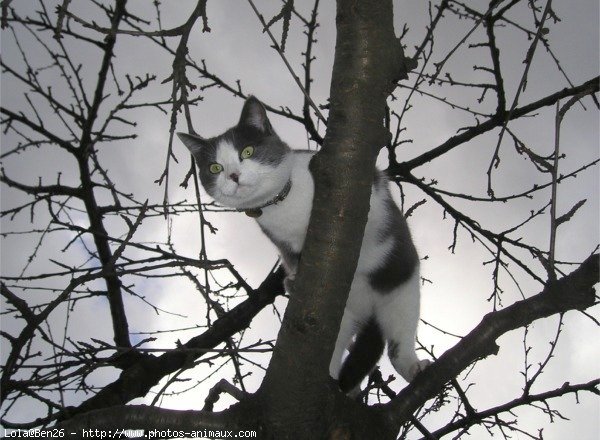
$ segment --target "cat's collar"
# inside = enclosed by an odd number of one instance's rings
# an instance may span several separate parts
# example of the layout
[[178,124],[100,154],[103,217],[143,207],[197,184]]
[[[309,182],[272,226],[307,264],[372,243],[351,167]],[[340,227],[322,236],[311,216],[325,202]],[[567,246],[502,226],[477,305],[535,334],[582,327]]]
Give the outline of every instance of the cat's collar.
[[237,209],[238,212],[243,212],[250,217],[256,218],[262,216],[262,209],[269,206],[276,204],[282,201],[286,198],[290,191],[292,185],[291,178],[279,193],[273,198],[264,204],[257,207],[251,208],[247,208]]

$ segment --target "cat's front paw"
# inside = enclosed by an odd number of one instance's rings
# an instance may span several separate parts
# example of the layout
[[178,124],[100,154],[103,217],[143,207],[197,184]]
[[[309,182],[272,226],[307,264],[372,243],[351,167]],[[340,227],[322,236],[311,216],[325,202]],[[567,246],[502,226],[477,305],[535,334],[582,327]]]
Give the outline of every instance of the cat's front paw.
[[422,359],[424,360],[418,360],[415,362],[413,364],[410,368],[409,373],[411,382],[420,372],[421,372],[431,364],[431,361],[427,359]]
[[284,282],[284,287],[287,293],[291,293],[294,289],[295,281],[295,274],[293,274],[285,277]]

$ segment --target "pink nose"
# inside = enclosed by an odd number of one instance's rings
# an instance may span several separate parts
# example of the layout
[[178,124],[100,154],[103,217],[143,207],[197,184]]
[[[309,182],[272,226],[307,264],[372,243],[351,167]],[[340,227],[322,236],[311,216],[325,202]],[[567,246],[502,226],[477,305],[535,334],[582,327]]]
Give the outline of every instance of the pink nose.
[[237,173],[231,173],[229,176],[230,179],[237,183],[239,182],[239,174]]

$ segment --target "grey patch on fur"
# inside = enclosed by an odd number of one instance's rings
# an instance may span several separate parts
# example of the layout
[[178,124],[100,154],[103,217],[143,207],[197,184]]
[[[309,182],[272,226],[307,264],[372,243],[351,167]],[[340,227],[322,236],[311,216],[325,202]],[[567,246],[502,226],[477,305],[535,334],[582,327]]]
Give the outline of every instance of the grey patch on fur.
[[265,134],[270,134],[274,133],[273,129],[267,116],[266,110],[263,104],[254,96],[249,96],[245,102],[241,114],[238,126],[243,126],[252,127],[260,131]]
[[388,357],[391,359],[395,359],[399,352],[400,346],[399,348],[399,343],[393,341],[389,341],[388,350]]
[[374,188],[377,192],[378,191],[386,190],[388,181],[386,174],[382,171],[380,170],[376,170],[374,177]]
[[211,164],[216,162],[216,143],[221,137],[221,136],[209,139],[204,139],[198,136],[185,133],[178,133],[179,138],[181,139],[188,148],[193,156],[198,166],[198,174],[202,184],[206,191],[212,195],[217,175],[210,173],[209,168]]
[[381,331],[375,319],[372,318],[362,326],[357,335],[354,343],[349,349],[349,353],[344,361],[339,374],[338,384],[341,390],[345,393],[349,392],[359,385],[363,378],[371,372],[379,360],[384,350],[385,342]]
[[410,235],[410,232],[404,218],[396,205],[391,199],[387,199],[386,202],[387,217],[390,221],[386,228],[381,231],[380,242],[382,243],[390,239],[394,241],[391,249],[385,258],[382,265],[374,270],[368,275],[369,283],[373,289],[383,294],[388,293],[408,280],[413,274],[418,263],[418,256]]

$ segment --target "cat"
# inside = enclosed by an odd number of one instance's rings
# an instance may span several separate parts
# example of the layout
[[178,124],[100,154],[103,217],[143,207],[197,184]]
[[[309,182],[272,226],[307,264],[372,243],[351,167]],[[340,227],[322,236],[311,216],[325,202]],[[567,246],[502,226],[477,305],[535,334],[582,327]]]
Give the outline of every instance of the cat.
[[[391,197],[387,179],[381,171],[377,171],[370,201],[370,210],[364,234],[360,255],[330,365],[330,376],[337,380],[341,390],[350,394],[360,392],[360,383],[375,367],[383,352],[387,340],[389,360],[401,376],[409,382],[429,364],[429,360],[419,360],[415,352],[415,338],[419,315],[420,291],[419,259],[404,217]],[[315,151],[290,149],[275,132],[260,101],[251,95],[245,102],[238,124],[220,135],[209,139],[186,133],[177,133],[197,162],[201,183],[208,194],[219,204],[242,211],[255,218],[262,230],[278,249],[287,274],[286,288],[293,284],[307,230],[314,192],[314,183],[308,166]],[[342,363],[344,352],[350,344],[354,336],[356,341],[350,346],[348,355]]]

